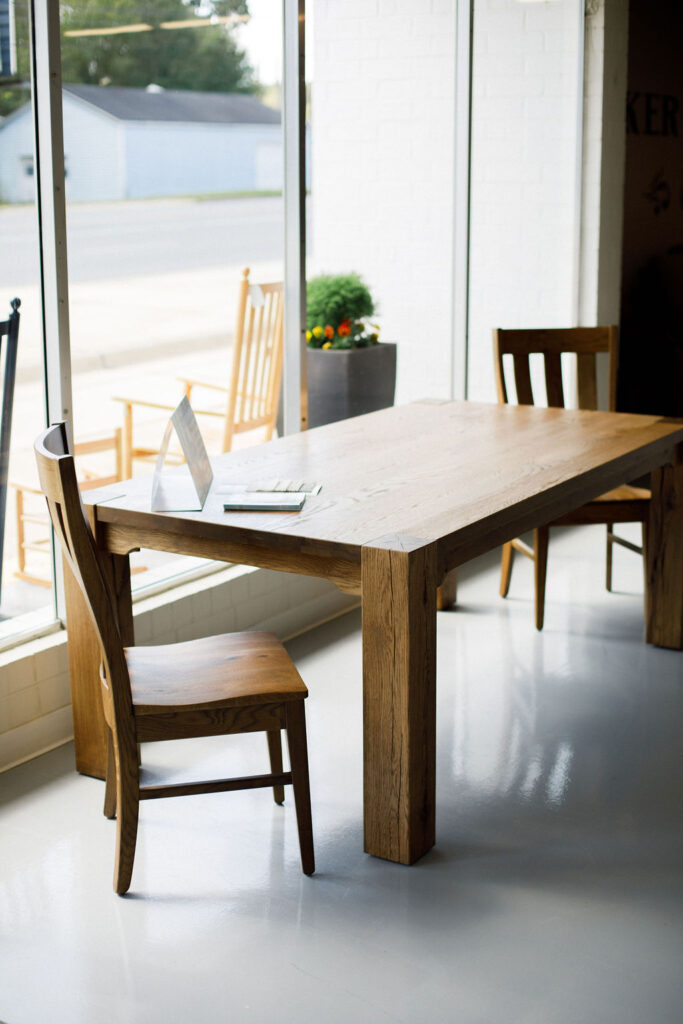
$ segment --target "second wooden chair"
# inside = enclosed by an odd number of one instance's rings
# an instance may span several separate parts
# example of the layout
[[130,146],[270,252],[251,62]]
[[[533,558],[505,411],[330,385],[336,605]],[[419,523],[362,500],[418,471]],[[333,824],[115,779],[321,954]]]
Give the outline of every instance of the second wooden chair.
[[[495,329],[493,333],[496,381],[498,400],[506,404],[508,397],[503,356],[512,355],[517,404],[534,405],[530,356],[542,356],[547,404],[551,407],[565,407],[565,400],[562,369],[562,354],[567,353],[575,355],[578,404],[579,409],[597,410],[597,353],[607,353],[609,376],[608,408],[615,412],[618,357],[618,330],[616,326],[599,326],[591,328],[525,329],[511,330]],[[612,547],[615,542],[640,553],[644,549],[613,533],[614,523],[642,523],[643,547],[646,543],[650,493],[647,489],[624,484],[558,520],[535,528],[532,548],[519,539],[504,544],[502,557],[500,591],[502,597],[506,597],[509,589],[514,550],[534,560],[535,623],[538,630],[543,629],[549,531],[550,526],[596,524],[607,524],[607,555],[606,586],[610,591],[612,583]]]
[[[250,283],[249,268],[245,268],[239,288],[230,377],[227,385],[187,378],[179,378],[186,396],[192,405],[193,392],[197,387],[223,396],[223,408],[194,407],[195,414],[221,421],[221,441],[213,446],[216,452],[231,451],[235,435],[260,429],[263,440],[270,440],[276,424],[282,375],[283,319],[283,282]],[[135,407],[171,412],[174,406],[143,399],[115,397],[124,407],[123,436],[123,470],[126,478],[132,477],[134,460],[156,458],[159,447],[134,443],[133,412]]]
[[[140,800],[272,786],[276,803],[284,801],[283,785],[293,784],[303,872],[313,874],[314,864],[304,704],[308,689],[276,636],[265,633],[236,633],[169,645],[123,648],[108,575],[84,512],[63,422],[42,433],[34,445],[40,480],[52,521],[66,560],[82,592],[99,640],[101,658],[100,687],[104,717],[108,730],[108,759],[104,805],[105,816],[117,819],[114,889],[121,895],[129,889],[135,853]],[[140,786],[139,742],[262,731],[267,734],[271,770],[268,774],[200,782]],[[281,732],[287,731],[291,770],[283,772]]]

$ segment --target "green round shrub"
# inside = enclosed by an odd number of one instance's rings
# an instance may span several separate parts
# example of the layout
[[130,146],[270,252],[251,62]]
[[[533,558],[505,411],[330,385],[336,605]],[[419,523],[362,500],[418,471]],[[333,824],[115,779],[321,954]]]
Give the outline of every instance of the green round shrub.
[[369,290],[356,272],[344,275],[320,275],[307,282],[307,308],[306,327],[310,330],[317,325],[331,325],[336,333],[340,324],[345,320],[356,321],[374,314],[375,307]]

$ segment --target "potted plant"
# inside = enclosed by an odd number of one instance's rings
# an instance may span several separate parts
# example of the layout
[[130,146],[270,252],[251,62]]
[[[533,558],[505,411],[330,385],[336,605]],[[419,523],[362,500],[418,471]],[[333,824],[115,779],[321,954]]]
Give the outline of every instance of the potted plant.
[[396,369],[396,345],[392,343],[379,343],[379,325],[369,322],[375,311],[375,305],[367,286],[355,272],[343,275],[319,275],[307,283],[307,325],[308,423],[313,427],[391,406],[394,400]]

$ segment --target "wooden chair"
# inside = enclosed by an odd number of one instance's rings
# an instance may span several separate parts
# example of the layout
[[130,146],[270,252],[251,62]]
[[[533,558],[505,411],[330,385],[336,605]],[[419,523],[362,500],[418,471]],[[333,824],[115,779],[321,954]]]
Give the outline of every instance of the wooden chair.
[[[187,378],[180,378],[186,396],[191,403],[195,387],[225,396],[223,408],[193,408],[197,415],[217,418],[223,421],[219,451],[224,452],[231,450],[235,435],[263,428],[263,440],[270,440],[276,423],[282,373],[283,343],[283,282],[252,284],[249,279],[249,268],[245,268],[239,289],[231,374],[229,386]],[[116,397],[124,406],[124,472],[127,479],[132,476],[134,460],[156,458],[159,448],[133,444],[133,410],[136,406],[170,412],[174,406],[144,400]]]
[[[12,483],[15,492],[17,569],[13,575],[24,581],[48,588],[52,586],[52,577],[49,568],[44,572],[37,557],[33,557],[33,564],[29,564],[27,553],[32,552],[34,556],[51,556],[50,520],[43,502],[43,492],[37,487],[25,484]],[[73,449],[77,464],[77,475],[79,491],[85,491],[95,489],[123,479],[122,470],[122,431],[117,427],[111,435],[85,440],[74,444]],[[115,461],[109,473],[103,472],[103,465],[95,468],[94,461],[89,468],[78,463],[82,456],[94,456],[113,451]]]
[[[601,326],[592,328],[493,330],[496,383],[498,399],[502,404],[508,401],[503,359],[506,354],[512,354],[517,404],[534,405],[529,357],[535,353],[543,356],[547,405],[553,407],[565,407],[561,357],[564,352],[576,355],[578,405],[580,409],[595,410],[597,406],[597,353],[607,353],[609,362],[609,409],[615,412],[618,357],[618,330],[616,326]],[[615,542],[641,554],[646,544],[650,493],[647,489],[624,484],[571,513],[535,529],[533,548],[518,539],[505,544],[502,555],[500,593],[505,598],[509,589],[514,550],[520,552],[533,560],[535,573],[535,624],[540,631],[543,627],[549,528],[553,526],[598,523],[607,524],[607,554],[606,587],[611,591],[612,579],[612,547]],[[638,522],[642,524],[643,549],[614,534],[614,523]]]
[[[277,637],[266,633],[239,633],[162,646],[123,648],[107,571],[88,524],[77,485],[73,458],[69,452],[65,423],[57,424],[41,434],[34,444],[41,486],[65,557],[79,585],[99,639],[101,659],[100,692],[109,736],[104,811],[107,818],[117,818],[114,888],[121,895],[129,889],[134,859],[140,800],[272,786],[276,803],[284,802],[283,785],[293,784],[303,872],[313,874],[314,864],[304,706],[307,689]],[[268,774],[195,783],[141,786],[137,743],[264,730],[267,735],[272,771]],[[282,771],[281,729],[287,729],[291,771]]]

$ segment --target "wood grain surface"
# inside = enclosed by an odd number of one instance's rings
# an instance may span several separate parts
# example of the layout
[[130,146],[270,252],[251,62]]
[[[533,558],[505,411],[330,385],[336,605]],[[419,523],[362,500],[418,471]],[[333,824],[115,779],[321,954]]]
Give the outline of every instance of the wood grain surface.
[[[547,521],[671,460],[675,446],[683,437],[683,426],[648,416],[456,402],[439,404],[425,402],[389,409],[281,439],[245,451],[231,452],[214,460],[215,485],[202,513],[150,513],[150,479],[141,478],[94,493],[96,521],[103,531],[115,525],[119,549],[136,547],[141,534],[163,532],[169,550],[188,550],[194,538],[224,546],[241,545],[269,552],[280,551],[360,563],[360,548],[389,533],[417,536],[439,544],[439,555],[446,557],[445,571],[531,527]],[[300,513],[222,512],[223,497],[214,491],[220,483],[253,483],[274,477],[321,481],[321,494],[308,497]]]
[[[661,466],[653,492],[648,587],[648,638],[666,646],[683,647],[683,485],[677,446],[683,444],[683,424],[647,416],[471,403],[424,401],[319,428],[214,459],[215,486],[202,513],[151,513],[149,479],[138,479],[89,495],[99,548],[123,559],[133,548],[149,546],[329,578],[345,589],[363,591],[365,846],[374,855],[410,864],[434,843],[435,649],[437,587],[455,567],[531,528],[539,528],[604,493]],[[252,484],[272,478],[320,481],[320,495],[308,497],[301,513],[223,513],[223,497],[214,489],[222,483]],[[79,670],[87,672],[88,623],[75,603],[69,610],[70,641],[81,651]],[[131,597],[122,587],[119,614]],[[296,702],[286,703],[287,716]]]
[[438,582],[434,547],[421,539],[390,535],[363,549],[362,572],[363,601],[364,755],[365,852],[408,865],[424,854],[434,844],[435,810],[436,667],[436,590]]
[[673,463],[654,471],[651,478],[652,496],[646,548],[646,618],[648,642],[665,647],[683,649],[683,445],[680,445]]

